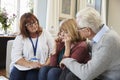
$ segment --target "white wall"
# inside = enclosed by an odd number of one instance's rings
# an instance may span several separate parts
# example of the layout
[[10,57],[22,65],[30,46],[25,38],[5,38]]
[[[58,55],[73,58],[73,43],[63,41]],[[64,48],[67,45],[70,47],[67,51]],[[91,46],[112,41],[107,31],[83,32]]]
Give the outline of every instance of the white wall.
[[120,34],[120,0],[109,0],[108,9],[108,25],[114,29]]

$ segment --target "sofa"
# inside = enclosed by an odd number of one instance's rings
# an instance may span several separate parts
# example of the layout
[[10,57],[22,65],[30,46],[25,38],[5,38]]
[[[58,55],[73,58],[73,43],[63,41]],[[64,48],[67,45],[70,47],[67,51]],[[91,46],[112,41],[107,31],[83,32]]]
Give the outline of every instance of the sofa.
[[6,51],[7,49],[6,54],[7,52],[6,57],[6,75],[8,78],[10,73],[10,69],[11,57],[11,53],[13,42],[15,40],[9,40],[7,43],[7,47]]

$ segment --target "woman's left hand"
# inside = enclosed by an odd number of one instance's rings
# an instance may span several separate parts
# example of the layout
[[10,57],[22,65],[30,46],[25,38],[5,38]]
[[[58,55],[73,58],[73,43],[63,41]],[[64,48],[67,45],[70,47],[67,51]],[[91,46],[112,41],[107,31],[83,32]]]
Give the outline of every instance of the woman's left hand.
[[69,56],[70,55],[71,43],[71,37],[70,36],[66,36],[64,40],[65,42],[65,51],[64,56]]
[[71,38],[68,34],[64,39],[66,49],[68,46],[68,49],[71,45]]

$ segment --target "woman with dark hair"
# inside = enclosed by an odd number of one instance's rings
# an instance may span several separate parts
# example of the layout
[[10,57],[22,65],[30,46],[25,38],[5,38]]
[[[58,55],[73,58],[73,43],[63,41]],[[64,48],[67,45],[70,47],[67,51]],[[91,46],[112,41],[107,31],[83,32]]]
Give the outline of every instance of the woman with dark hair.
[[48,65],[49,63],[49,57],[53,49],[54,44],[54,40],[48,31],[42,29],[42,28],[39,24],[39,22],[37,18],[31,13],[26,13],[22,15],[20,21],[20,34],[15,38],[12,49],[11,57],[12,61],[10,67],[11,72],[10,75],[10,79],[8,80],[38,80],[38,75],[39,69],[37,69],[42,67],[40,66]]

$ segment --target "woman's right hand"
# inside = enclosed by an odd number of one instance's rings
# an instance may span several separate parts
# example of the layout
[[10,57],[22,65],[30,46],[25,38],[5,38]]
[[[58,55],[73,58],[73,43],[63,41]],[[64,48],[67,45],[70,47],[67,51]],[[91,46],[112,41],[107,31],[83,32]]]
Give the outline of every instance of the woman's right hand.
[[42,65],[38,62],[33,62],[31,61],[28,63],[28,67],[31,68],[40,68]]
[[42,65],[38,62],[36,62],[28,61],[23,58],[22,58],[15,63],[17,64],[25,67],[32,68],[40,68]]

